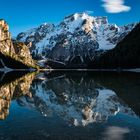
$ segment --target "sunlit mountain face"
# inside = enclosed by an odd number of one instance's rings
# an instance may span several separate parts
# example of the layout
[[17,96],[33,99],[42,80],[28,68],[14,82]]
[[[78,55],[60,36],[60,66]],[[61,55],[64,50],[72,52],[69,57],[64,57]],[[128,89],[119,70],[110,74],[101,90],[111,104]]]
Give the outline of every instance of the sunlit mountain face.
[[[27,138],[27,134],[21,138],[21,134],[25,134],[25,127],[29,138],[41,137],[43,139],[45,134],[45,137],[57,139],[59,135],[61,138],[76,137],[80,138],[76,131],[78,131],[81,135],[85,139],[90,136],[96,136],[90,131],[97,131],[98,135],[96,135],[97,139],[104,137],[110,137],[110,133],[115,133],[112,135],[118,135],[117,132],[120,131],[123,138],[125,133],[127,139],[131,135],[139,137],[136,133],[140,130],[139,123],[140,125],[139,115],[140,117],[139,102],[139,93],[138,95],[139,87],[139,83],[140,83],[138,74],[130,73],[121,74],[115,73],[105,73],[99,72],[95,73],[69,72],[52,72],[50,73],[47,72],[43,73],[34,73],[23,75],[22,77],[18,77],[14,79],[9,82],[7,80],[6,75],[2,75],[1,79],[0,93],[1,91],[0,100],[0,124],[3,124],[4,128],[0,130],[0,136],[7,138],[13,139],[12,137],[16,130],[16,137],[23,139]],[[64,129],[66,134],[63,133]],[[10,121],[12,123],[7,123]],[[134,85],[133,83],[137,83]],[[16,124],[16,128],[14,127]]]
[[83,67],[87,66],[87,64],[103,53],[116,47],[117,44],[126,37],[126,35],[130,33],[134,27],[135,27],[136,23],[133,23],[121,26],[108,22],[108,18],[105,16],[93,16],[86,14],[88,13],[82,12],[84,13],[76,13],[68,16],[63,19],[65,20],[60,21],[60,23],[56,25],[55,24],[45,23],[36,28],[33,28],[27,31],[20,32],[17,36],[17,40],[24,42],[27,44],[31,42],[32,42],[32,46],[30,49],[31,53],[34,58],[38,60],[42,59],[48,61],[45,59],[49,59],[49,61],[55,61],[61,63],[62,63],[68,67]]

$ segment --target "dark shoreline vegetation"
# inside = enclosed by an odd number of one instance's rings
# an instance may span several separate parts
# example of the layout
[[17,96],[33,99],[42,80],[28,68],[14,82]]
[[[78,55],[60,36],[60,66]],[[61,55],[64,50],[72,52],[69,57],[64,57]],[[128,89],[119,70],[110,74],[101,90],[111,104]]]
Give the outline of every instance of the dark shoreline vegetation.
[[140,68],[140,35],[140,23],[138,24],[137,24],[135,28],[118,44],[115,48],[106,52],[89,64],[89,68],[116,68],[120,69],[127,68]]
[[[30,66],[23,63],[15,59],[8,55],[2,54],[0,51],[0,58],[3,62],[7,68],[16,69],[30,69],[31,67]],[[4,67],[1,61],[0,63],[0,68],[3,68]]]

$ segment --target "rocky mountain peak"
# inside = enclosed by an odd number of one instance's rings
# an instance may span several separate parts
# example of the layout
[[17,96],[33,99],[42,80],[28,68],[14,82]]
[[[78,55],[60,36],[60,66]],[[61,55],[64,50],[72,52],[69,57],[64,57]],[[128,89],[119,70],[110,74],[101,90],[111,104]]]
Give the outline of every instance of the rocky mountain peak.
[[37,59],[49,59],[57,61],[64,62],[65,64],[70,63],[80,63],[84,64],[90,60],[92,60],[98,55],[102,52],[109,50],[115,47],[117,43],[121,41],[134,27],[135,26],[134,24],[122,26],[118,26],[115,24],[111,24],[108,22],[108,18],[104,16],[91,16],[86,13],[76,13],[71,15],[64,18],[64,20],[57,25],[49,24],[44,24],[38,27],[39,28],[32,29],[26,32],[20,33],[17,37],[18,40],[29,43],[30,41],[33,44],[31,49],[30,49],[33,57]]
[[96,22],[98,24],[107,24],[108,23],[108,19],[107,16],[91,16],[88,14],[84,12],[82,13],[76,13],[69,16],[65,17],[64,21],[71,22],[72,22],[76,20],[86,20],[84,19],[89,20]]
[[95,22],[99,25],[109,24],[108,23],[108,18],[105,16],[102,17],[100,16],[95,18]]
[[88,14],[83,12],[84,13],[75,13],[71,15],[65,17],[64,20],[67,21],[72,21],[80,19],[80,18],[83,19],[90,17]]
[[5,20],[4,19],[0,19],[0,41],[7,39],[9,39],[10,38],[9,27]]

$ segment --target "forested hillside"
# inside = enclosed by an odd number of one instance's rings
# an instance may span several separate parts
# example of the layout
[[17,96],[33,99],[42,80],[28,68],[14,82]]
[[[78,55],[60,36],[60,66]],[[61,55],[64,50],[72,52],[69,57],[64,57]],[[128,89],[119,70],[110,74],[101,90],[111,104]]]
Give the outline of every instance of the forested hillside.
[[137,24],[135,28],[119,43],[117,45],[115,48],[106,52],[89,64],[89,68],[135,68],[140,67],[140,23],[138,24]]

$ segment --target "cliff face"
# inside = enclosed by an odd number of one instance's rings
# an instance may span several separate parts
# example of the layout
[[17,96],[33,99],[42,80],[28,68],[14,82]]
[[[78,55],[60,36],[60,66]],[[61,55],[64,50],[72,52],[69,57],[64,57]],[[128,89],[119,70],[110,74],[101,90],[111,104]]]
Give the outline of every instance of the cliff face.
[[11,39],[11,37],[9,31],[9,27],[7,23],[3,20],[0,20],[0,52],[8,54],[11,56],[14,52],[15,54],[13,46]]
[[20,42],[13,41],[13,45],[15,53],[20,61],[28,65],[35,65],[34,60],[33,60],[31,55],[29,49],[24,43]]
[[[28,66],[35,66],[35,64],[30,54],[30,52],[28,48],[24,43],[13,41],[11,38],[11,36],[9,32],[9,27],[7,23],[3,20],[0,20],[0,53],[8,57],[10,57],[16,61],[18,61]],[[3,61],[4,61],[1,57],[0,59]]]

